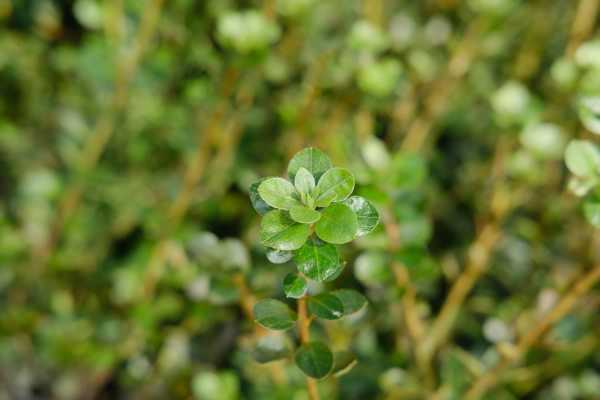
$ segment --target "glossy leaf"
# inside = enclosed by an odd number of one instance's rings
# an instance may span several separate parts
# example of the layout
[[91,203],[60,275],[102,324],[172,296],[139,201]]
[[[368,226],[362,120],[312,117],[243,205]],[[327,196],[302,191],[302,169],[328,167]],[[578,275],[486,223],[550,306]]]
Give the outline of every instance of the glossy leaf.
[[309,226],[304,224],[298,224],[289,217],[286,212],[279,210],[274,210],[266,213],[261,222],[261,230],[260,234],[262,244],[267,247],[271,247],[280,250],[294,250],[300,248],[306,241],[310,233]]
[[283,288],[285,295],[289,298],[293,298],[297,299],[303,297],[306,293],[308,288],[306,280],[302,276],[292,273],[287,274],[283,281]]
[[298,349],[295,356],[295,360],[296,364],[306,375],[316,379],[321,379],[328,375],[332,369],[333,365],[333,355],[328,346],[321,342],[309,342]]
[[303,167],[301,167],[297,172],[294,179],[294,184],[298,192],[308,195],[312,193],[312,192],[316,186],[315,179],[309,170]]
[[320,150],[312,147],[302,150],[294,155],[294,156],[290,161],[288,167],[288,175],[291,180],[294,180],[296,175],[300,168],[306,168],[313,176],[317,180],[328,170],[332,168],[332,164],[328,156]]
[[250,200],[253,207],[259,214],[263,215],[274,208],[270,206],[263,200],[258,192],[258,188],[263,181],[270,178],[263,178],[252,184],[249,189]]
[[355,238],[358,230],[358,223],[357,216],[350,207],[342,203],[336,203],[323,210],[321,218],[315,226],[315,232],[319,238],[327,242],[335,244],[341,244],[349,242]]
[[341,318],[344,314],[344,309],[342,301],[336,296],[330,293],[322,293],[308,298],[308,308],[311,313],[316,316],[323,319],[333,320]]
[[293,256],[293,252],[284,250],[269,249],[266,254],[267,258],[271,263],[276,264],[282,264],[288,262]]
[[292,207],[299,204],[299,201],[294,197],[296,190],[294,186],[288,181],[282,178],[275,177],[273,178],[269,178],[265,180],[259,185],[258,190],[259,196],[270,206],[279,209],[288,210]]
[[350,171],[344,168],[340,168],[336,167],[329,170],[320,178],[317,184],[317,191],[318,195],[316,199],[316,203],[318,207],[326,207],[333,201],[341,201],[347,198],[351,194],[354,189],[355,181],[354,177]]
[[321,213],[308,207],[301,205],[295,206],[290,209],[290,216],[294,221],[305,224],[309,224],[317,222],[321,218]]
[[344,204],[351,208],[357,217],[358,227],[356,237],[364,236],[374,230],[379,222],[379,215],[375,207],[366,199],[360,196],[352,196],[345,200]]
[[344,315],[348,315],[356,312],[363,308],[367,303],[367,299],[360,293],[355,290],[349,289],[339,289],[330,293],[337,297],[341,301],[343,305]]
[[272,299],[266,299],[257,302],[254,306],[253,310],[255,321],[266,328],[273,330],[287,330],[295,325],[296,317],[296,313],[291,310],[287,305],[280,301]]
[[333,279],[339,275],[344,268],[337,250],[335,246],[330,244],[324,243],[316,239],[310,239],[295,253],[294,259],[299,271],[311,279],[320,282],[324,282]]

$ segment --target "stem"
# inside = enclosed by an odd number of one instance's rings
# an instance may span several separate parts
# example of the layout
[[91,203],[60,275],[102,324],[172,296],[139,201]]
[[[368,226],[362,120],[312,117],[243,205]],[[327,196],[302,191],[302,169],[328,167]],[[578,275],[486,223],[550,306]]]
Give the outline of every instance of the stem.
[[596,265],[595,267],[576,282],[571,289],[553,309],[523,337],[519,341],[514,352],[509,356],[505,356],[502,361],[489,371],[480,377],[471,387],[468,391],[465,397],[466,400],[475,400],[480,398],[489,390],[496,385],[499,379],[506,369],[514,363],[519,361],[523,356],[554,324],[560,320],[571,310],[578,300],[596,284],[600,279],[600,265]]
[[[306,297],[298,299],[298,320],[300,339],[301,344],[305,344],[309,342],[310,338],[310,334],[309,329],[311,320],[308,318],[307,313]],[[315,380],[309,377],[306,377],[307,388],[310,400],[320,400],[317,385]]]

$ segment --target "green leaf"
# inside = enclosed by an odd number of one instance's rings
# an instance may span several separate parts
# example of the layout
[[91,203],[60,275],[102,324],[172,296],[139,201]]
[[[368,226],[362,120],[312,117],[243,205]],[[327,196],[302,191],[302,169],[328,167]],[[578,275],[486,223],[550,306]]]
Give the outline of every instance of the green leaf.
[[262,336],[257,342],[252,352],[252,355],[255,360],[260,363],[265,363],[285,358],[289,356],[291,352],[291,348],[288,338],[283,334],[274,334]]
[[316,186],[315,179],[311,173],[306,168],[302,167],[297,171],[294,179],[294,183],[297,191],[306,195],[310,195]]
[[569,170],[576,176],[585,178],[597,176],[600,169],[600,153],[594,144],[583,140],[574,140],[569,143],[565,152],[565,162]]
[[578,108],[578,113],[581,120],[584,126],[591,132],[596,134],[600,134],[600,97],[596,96],[597,97],[587,97],[583,98],[579,101]]
[[320,219],[321,213],[308,207],[301,205],[295,206],[290,209],[290,215],[293,220],[300,223],[306,224],[310,224],[316,222]]
[[273,330],[286,330],[294,326],[297,317],[295,312],[292,311],[287,305],[280,301],[272,299],[266,299],[257,302],[254,306],[253,310],[255,321],[266,328]]
[[318,379],[322,378],[328,375],[333,366],[333,355],[329,348],[323,342],[309,342],[298,349],[295,356],[296,365],[308,376]]
[[271,207],[279,209],[288,210],[292,207],[299,204],[299,201],[293,197],[295,195],[296,191],[295,187],[288,181],[282,178],[276,177],[272,178],[268,178],[261,183],[258,188],[258,192],[263,200]]
[[316,224],[315,229],[317,236],[321,239],[327,242],[337,244],[341,244],[349,242],[355,238],[358,230],[358,223],[357,216],[350,207],[342,203],[336,203],[323,210],[321,218]]
[[343,305],[344,315],[349,315],[358,311],[364,307],[367,303],[367,299],[360,293],[355,290],[349,289],[339,289],[330,293],[335,296],[341,301]]
[[286,297],[298,299],[302,297],[306,294],[308,288],[306,280],[298,274],[290,273],[285,276],[283,283],[283,287]]
[[271,263],[276,264],[282,264],[288,262],[293,256],[293,252],[284,250],[269,249],[266,254],[267,258]]
[[263,178],[255,182],[251,185],[249,189],[250,200],[253,207],[260,215],[263,215],[272,209],[260,196],[258,192],[258,188],[262,182],[270,178]]
[[260,234],[262,244],[267,247],[271,247],[280,250],[294,250],[299,248],[303,245],[310,234],[309,226],[304,224],[299,224],[290,219],[286,212],[279,210],[274,210],[266,213],[261,222],[261,230]]
[[299,271],[311,279],[320,282],[325,282],[336,278],[344,268],[337,250],[335,246],[330,244],[324,243],[316,239],[312,239],[307,241],[295,254],[294,259]]
[[331,320],[340,319],[344,314],[343,302],[336,296],[330,293],[322,293],[308,298],[308,308],[311,313],[320,318]]
[[317,187],[317,191],[318,195],[316,199],[317,206],[322,207],[326,207],[333,201],[341,201],[347,198],[353,191],[355,183],[354,177],[350,171],[344,168],[335,167],[325,172],[318,182]]
[[328,169],[332,168],[332,164],[328,156],[320,150],[312,147],[302,150],[294,155],[288,166],[288,176],[293,181],[300,168],[304,168],[308,170],[317,181]]
[[344,201],[344,204],[351,208],[353,212],[357,215],[358,227],[356,235],[358,237],[366,235],[375,229],[379,222],[379,215],[375,207],[366,199],[360,196],[352,196]]
[[355,356],[351,352],[347,351],[334,352],[334,364],[331,373],[338,377],[344,375],[350,371],[357,363]]

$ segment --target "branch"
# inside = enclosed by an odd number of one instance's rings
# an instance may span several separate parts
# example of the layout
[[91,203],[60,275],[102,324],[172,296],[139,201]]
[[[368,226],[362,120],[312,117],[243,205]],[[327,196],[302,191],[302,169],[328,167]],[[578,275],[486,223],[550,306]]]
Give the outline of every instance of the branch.
[[525,355],[534,344],[538,342],[553,325],[569,313],[578,300],[590,290],[600,279],[600,265],[596,265],[595,267],[579,279],[563,297],[561,301],[524,336],[520,339],[516,346],[515,351],[509,355],[505,355],[501,362],[492,369],[480,377],[471,387],[468,391],[465,397],[466,400],[476,400],[480,398],[488,391],[496,385],[499,379],[508,367],[517,362]]

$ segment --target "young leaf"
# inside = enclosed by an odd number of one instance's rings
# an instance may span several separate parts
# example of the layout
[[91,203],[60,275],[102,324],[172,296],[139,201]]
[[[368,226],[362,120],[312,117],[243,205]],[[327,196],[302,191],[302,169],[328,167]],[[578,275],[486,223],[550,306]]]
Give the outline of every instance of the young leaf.
[[356,235],[358,237],[366,235],[375,229],[379,221],[379,215],[375,207],[366,199],[360,196],[352,196],[345,200],[344,204],[351,208],[353,212],[357,215],[358,227]]
[[261,183],[258,188],[258,192],[263,200],[271,207],[279,209],[288,210],[292,207],[299,204],[299,201],[292,196],[296,193],[294,186],[288,181],[282,178],[275,177],[273,178],[268,178]]
[[321,213],[315,210],[313,210],[307,207],[302,205],[291,207],[290,211],[290,215],[293,220],[300,223],[306,224],[310,224],[318,221],[321,217]]
[[290,219],[286,212],[279,210],[274,210],[265,214],[261,222],[261,230],[260,234],[262,244],[267,247],[271,247],[280,250],[294,250],[299,248],[303,245],[310,234],[309,225],[299,224]]
[[266,254],[267,258],[271,263],[276,264],[282,264],[288,262],[293,256],[293,252],[284,250],[281,250],[269,249]]
[[600,170],[600,153],[596,147],[590,142],[582,140],[574,140],[569,143],[565,152],[565,162],[569,170],[575,175],[579,177],[593,177],[597,176]]
[[332,164],[328,156],[318,149],[310,147],[302,150],[294,155],[288,166],[288,175],[291,180],[294,180],[296,175],[300,168],[306,168],[313,176],[317,180],[328,170],[332,168]]
[[328,375],[333,366],[333,355],[329,348],[323,342],[309,342],[298,349],[295,356],[296,365],[308,376],[318,379],[322,378]]
[[331,373],[338,377],[343,375],[349,372],[357,363],[355,356],[351,352],[347,351],[334,352],[334,364]]
[[355,290],[349,289],[339,289],[330,293],[337,297],[341,301],[343,305],[344,315],[349,315],[358,311],[364,307],[367,303],[366,298],[360,293]]
[[285,358],[291,353],[291,347],[288,338],[283,334],[272,334],[262,336],[257,342],[252,352],[252,355],[255,360],[260,363],[265,363]]
[[341,201],[347,198],[353,191],[355,183],[354,177],[350,171],[344,168],[336,168],[329,169],[319,180],[317,186],[318,198],[317,196],[316,203],[318,207],[326,207],[333,201]]
[[320,318],[331,320],[340,319],[344,314],[344,310],[342,301],[334,295],[330,293],[322,293],[308,298],[308,308],[311,313]]
[[300,249],[296,251],[294,259],[297,265],[299,271],[311,279],[319,282],[323,282],[331,280],[338,276],[341,272],[343,268],[336,246],[313,239],[307,241]]
[[358,223],[357,216],[350,207],[342,203],[336,203],[323,210],[321,218],[316,224],[315,229],[317,236],[324,241],[335,244],[341,244],[349,242],[355,238],[358,230]]
[[314,189],[316,185],[315,179],[311,173],[306,168],[302,167],[297,171],[294,179],[294,183],[297,191],[306,195],[309,195]]
[[306,294],[308,288],[306,280],[302,276],[292,273],[288,273],[285,277],[283,281],[283,286],[284,292],[288,298],[293,298],[298,299],[302,297]]
[[286,330],[294,326],[297,317],[295,312],[294,312],[285,304],[277,300],[271,299],[266,299],[257,302],[254,306],[253,310],[255,321],[266,328],[273,330]]
[[273,208],[268,205],[260,196],[258,192],[258,188],[263,181],[270,178],[263,178],[255,182],[251,185],[249,189],[250,200],[253,207],[260,215],[262,215],[273,209]]

